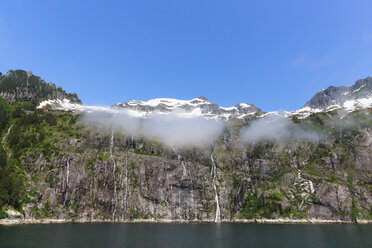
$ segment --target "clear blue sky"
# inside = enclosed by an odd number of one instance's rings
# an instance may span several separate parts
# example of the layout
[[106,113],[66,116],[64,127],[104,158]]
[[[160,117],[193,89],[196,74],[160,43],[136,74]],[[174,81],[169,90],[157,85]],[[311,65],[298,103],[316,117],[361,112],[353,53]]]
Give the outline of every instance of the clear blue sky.
[[306,0],[280,1],[233,1],[174,0],[99,1],[55,1],[5,0],[0,3],[0,71],[4,73],[11,69],[30,70],[44,79],[55,83],[70,92],[76,92],[85,104],[97,104],[108,105],[134,99],[142,100],[161,97],[189,99],[202,95],[222,106],[230,106],[240,102],[252,103],[266,111],[285,109],[292,110],[300,107],[319,90],[330,85],[350,85],[357,79],[372,76],[372,1],[329,1]]

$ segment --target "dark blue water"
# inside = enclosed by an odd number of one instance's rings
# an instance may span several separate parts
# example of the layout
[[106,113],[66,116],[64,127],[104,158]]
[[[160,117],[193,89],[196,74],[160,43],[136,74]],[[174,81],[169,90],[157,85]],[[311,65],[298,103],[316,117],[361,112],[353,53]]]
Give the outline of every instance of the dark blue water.
[[215,224],[211,223],[201,224],[163,224],[147,223],[125,224],[103,223],[101,224],[53,224],[9,226],[0,226],[0,247],[36,247],[40,248],[61,247],[91,248],[114,247],[232,247],[356,247],[372,247],[372,225],[332,224],[333,225],[297,224],[250,224],[228,223]]

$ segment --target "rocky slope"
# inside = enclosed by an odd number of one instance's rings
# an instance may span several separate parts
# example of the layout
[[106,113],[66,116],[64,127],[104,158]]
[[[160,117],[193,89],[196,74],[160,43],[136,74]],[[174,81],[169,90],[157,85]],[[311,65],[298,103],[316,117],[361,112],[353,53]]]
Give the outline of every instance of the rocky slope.
[[293,111],[277,111],[265,113],[260,117],[271,115],[276,115],[283,116],[291,118],[297,118],[302,119],[306,118],[315,113],[326,113],[330,112],[337,111],[341,114],[346,115],[351,112],[361,109],[372,108],[372,77],[367,77],[366,79],[362,79],[355,82],[355,84],[349,87],[344,86],[338,87],[331,86],[318,92],[301,108],[297,110]]
[[[139,219],[189,221],[223,221],[288,218],[345,221],[372,220],[372,109],[365,108],[341,115],[338,111],[313,113],[302,119],[291,117],[290,121],[303,130],[320,133],[321,139],[309,140],[296,137],[282,142],[265,139],[252,143],[243,143],[239,132],[264,113],[250,105],[226,109],[216,106],[205,98],[198,98],[190,101],[178,101],[166,99],[158,99],[145,102],[135,101],[118,105],[141,113],[157,111],[167,113],[176,108],[183,108],[192,113],[196,109],[207,118],[211,118],[210,113],[225,120],[230,119],[223,132],[210,146],[200,148],[192,147],[171,147],[141,135],[128,135],[115,128],[111,129],[82,124],[81,120],[83,112],[92,108],[60,101],[57,109],[47,107],[28,109],[28,102],[1,103],[6,110],[3,114],[9,118],[2,130],[5,151],[6,161],[0,159],[0,163],[17,183],[0,183],[0,201],[4,213],[14,213],[13,208],[22,213],[17,218],[34,219],[58,219],[80,221],[112,220],[127,221]],[[231,117],[254,113],[259,113],[245,123]],[[15,191],[11,196],[2,198],[3,188]],[[16,192],[16,185],[23,186]],[[232,114],[224,119],[224,114]]]
[[0,97],[10,102],[21,101],[25,101],[47,99],[68,99],[73,102],[82,103],[76,94],[69,94],[64,91],[61,87],[57,87],[52,83],[47,83],[39,77],[33,75],[31,71],[26,72],[22,70],[10,70],[7,74],[3,76],[0,73]]
[[234,106],[225,108],[217,105],[213,103],[206,98],[202,96],[188,101],[186,100],[181,100],[165,98],[153,99],[146,101],[142,101],[134,100],[127,103],[119,103],[113,106],[130,109],[135,111],[139,113],[144,116],[149,113],[156,112],[169,113],[176,110],[178,111],[182,111],[196,115],[200,115],[208,119],[222,119],[227,120],[236,118],[239,119],[251,118],[263,114],[262,110],[251,104],[245,103],[241,103]]
[[353,110],[361,108],[371,107],[372,103],[372,77],[367,77],[366,79],[362,79],[355,82],[355,84],[349,87],[337,87],[331,86],[326,89],[319,92],[306,103],[304,107],[308,107],[314,109],[326,109],[331,107],[336,108],[344,108],[348,110]]

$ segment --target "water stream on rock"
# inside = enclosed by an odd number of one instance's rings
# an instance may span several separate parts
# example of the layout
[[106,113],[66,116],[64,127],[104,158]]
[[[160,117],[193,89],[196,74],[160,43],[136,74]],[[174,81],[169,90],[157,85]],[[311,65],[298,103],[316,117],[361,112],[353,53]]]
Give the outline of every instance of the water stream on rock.
[[216,183],[217,179],[217,170],[213,157],[212,153],[211,155],[211,159],[212,165],[211,175],[213,176],[213,186],[215,193],[216,208],[215,221],[217,223],[221,222],[220,211],[219,199],[217,189]]
[[115,220],[115,216],[117,204],[117,197],[116,180],[116,165],[115,160],[113,155],[114,139],[113,134],[114,136],[114,134],[113,130],[111,135],[110,150],[110,156],[112,160],[113,164],[113,172],[114,190],[114,194],[113,199],[114,203],[113,208],[112,220]]
[[315,192],[314,185],[313,187],[313,183],[311,180],[307,180],[303,178],[301,174],[302,172],[301,170],[297,170],[298,183],[302,191],[301,196],[303,199],[300,204],[299,206],[299,210],[301,211],[304,203],[309,197],[311,194]]
[[66,202],[68,195],[69,180],[70,168],[69,158],[67,158],[67,165],[66,180],[65,191],[65,195],[64,204],[62,205],[66,206]]
[[194,192],[193,187],[194,189],[193,181],[192,172],[191,174],[190,164],[187,165],[189,165],[188,168],[188,172],[190,180],[191,187],[190,191],[191,197],[191,207],[194,208]]
[[123,176],[125,176],[124,180],[125,188],[123,192],[123,198],[122,215],[122,221],[126,220],[125,219],[125,213],[127,208],[127,204],[128,186],[128,157],[128,153],[126,150],[126,156],[125,173],[124,171],[125,175]]
[[[185,165],[185,161],[182,160],[182,156],[179,154],[177,154],[177,158],[179,163],[181,163],[183,171],[183,173],[182,177],[188,178],[190,181],[190,202],[191,208],[194,208],[194,192],[193,179],[191,171],[190,166],[187,162]],[[179,191],[179,201],[180,209],[181,207],[181,194]],[[176,149],[174,148],[173,148],[176,153],[177,153]],[[178,211],[181,212],[181,209]]]

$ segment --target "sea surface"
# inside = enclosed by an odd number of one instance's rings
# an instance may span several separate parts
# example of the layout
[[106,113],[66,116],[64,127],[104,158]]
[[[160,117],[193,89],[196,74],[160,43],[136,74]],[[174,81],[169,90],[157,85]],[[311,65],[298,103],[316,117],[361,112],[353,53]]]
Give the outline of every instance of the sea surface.
[[372,225],[342,224],[273,224],[215,223],[162,224],[152,223],[127,223],[123,224],[115,223],[85,224],[71,223],[69,224],[33,224],[13,226],[0,226],[0,247],[36,247],[40,248],[63,247],[89,248],[118,247],[168,247],[172,248],[181,247],[295,247],[340,247],[372,247]]

